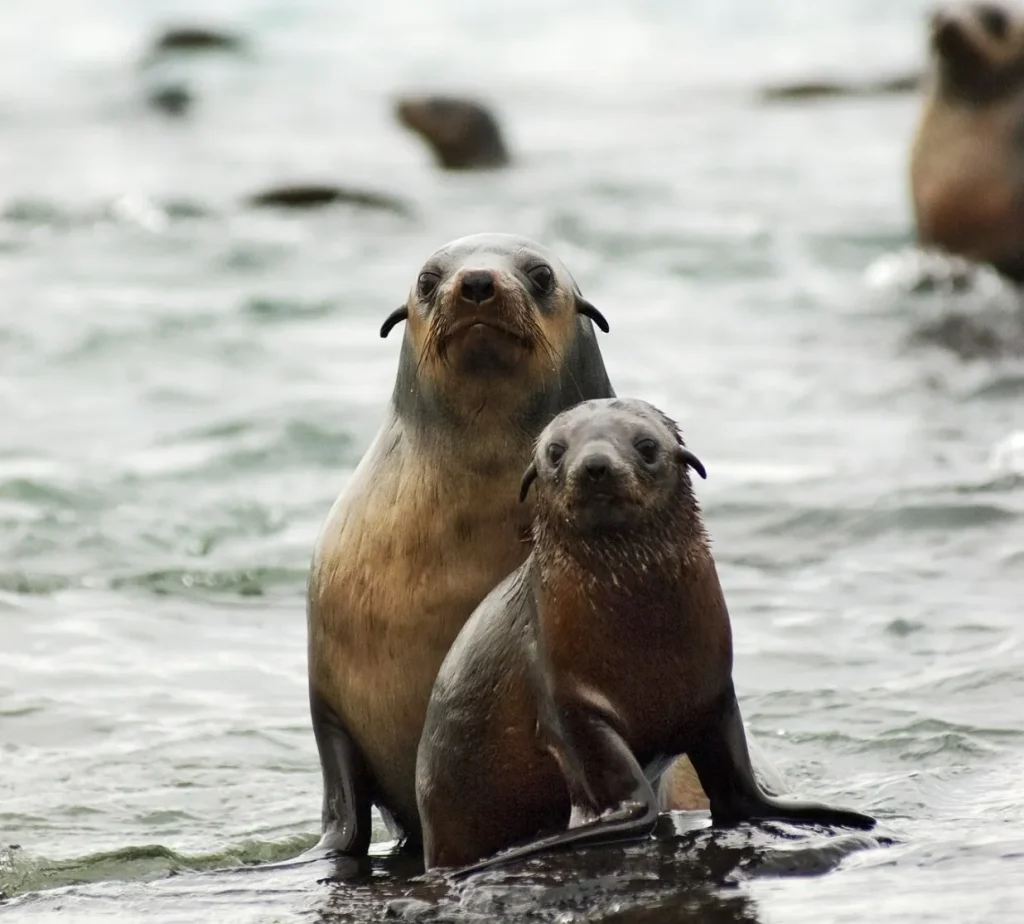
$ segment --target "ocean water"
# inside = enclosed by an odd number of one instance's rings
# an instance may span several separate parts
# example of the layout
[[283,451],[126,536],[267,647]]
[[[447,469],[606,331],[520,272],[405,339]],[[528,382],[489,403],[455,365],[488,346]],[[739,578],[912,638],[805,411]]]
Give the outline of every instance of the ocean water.
[[[148,40],[165,22],[210,22],[208,3],[41,0],[0,8],[0,887],[2,920],[292,921],[493,919],[739,922],[1024,920],[1024,364],[1013,356],[966,358],[917,334],[953,315],[1013,330],[1016,295],[997,284],[917,291],[905,174],[917,95],[763,104],[758,86],[826,74],[862,79],[920,67],[924,50],[924,3],[804,0],[483,4],[242,0],[218,3],[215,21],[246,35],[248,53],[139,63]],[[380,856],[368,864],[295,859],[318,838],[321,781],[306,704],[304,580],[315,537],[330,505],[375,432],[392,385],[399,344],[376,333],[436,246],[483,229],[524,233],[554,248],[613,327],[600,343],[617,392],[649,399],[677,418],[710,475],[698,488],[733,620],[738,691],[748,725],[797,792],[872,811],[882,824],[871,837],[775,826],[714,832],[699,815],[668,819],[650,846],[594,849],[456,886]],[[395,94],[429,89],[479,94],[501,115],[516,162],[507,172],[444,176],[390,114]],[[329,180],[404,197],[413,217],[345,207],[285,215],[245,209],[242,199],[269,182]],[[192,116],[171,121],[145,106],[148,90],[182,80],[197,94]]]

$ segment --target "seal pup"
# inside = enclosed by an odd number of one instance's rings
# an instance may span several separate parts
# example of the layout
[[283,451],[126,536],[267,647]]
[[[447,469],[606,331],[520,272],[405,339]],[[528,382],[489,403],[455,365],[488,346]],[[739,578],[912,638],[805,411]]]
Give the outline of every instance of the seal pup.
[[421,137],[431,148],[438,166],[448,170],[487,169],[506,166],[510,159],[504,139],[496,117],[482,104],[471,100],[445,96],[402,97],[395,103],[395,115],[401,124]]
[[1000,2],[963,3],[934,10],[930,23],[931,68],[925,100],[910,153],[910,185],[918,243],[992,265],[1007,277],[1024,282],[1024,10],[1020,5]]
[[[474,865],[462,874],[555,847],[650,834],[657,819],[660,778],[675,756],[687,754],[709,799],[712,821],[723,826],[757,818],[872,828],[874,820],[857,812],[767,795],[755,780],[732,679],[732,642],[729,616],[688,470],[705,477],[704,465],[685,446],[675,422],[640,400],[592,400],[560,414],[544,429],[521,485],[521,501],[536,484],[533,548],[526,562],[486,597],[455,640],[436,677],[417,757],[416,786],[426,868]],[[495,852],[537,835],[541,839],[481,863]]]
[[307,600],[309,689],[312,723],[324,775],[321,849],[364,854],[370,841],[370,807],[376,804],[393,835],[418,844],[419,826],[414,783],[416,753],[427,703],[438,667],[463,624],[486,593],[523,562],[529,550],[530,509],[517,503],[517,488],[537,435],[558,412],[588,398],[613,396],[593,326],[608,330],[603,316],[584,297],[563,263],[538,243],[509,234],[480,234],[450,242],[428,258],[417,274],[405,303],[384,321],[381,336],[406,321],[393,393],[380,430],[331,510],[317,542],[310,571]]

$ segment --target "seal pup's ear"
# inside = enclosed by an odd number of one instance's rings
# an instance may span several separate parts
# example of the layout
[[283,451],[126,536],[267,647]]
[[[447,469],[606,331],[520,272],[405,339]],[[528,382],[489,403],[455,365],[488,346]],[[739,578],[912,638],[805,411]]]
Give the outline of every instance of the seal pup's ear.
[[608,333],[610,328],[608,323],[601,312],[594,306],[577,294],[576,299],[576,309],[579,314],[586,316],[592,320],[604,333]]
[[530,464],[523,477],[521,482],[520,491],[519,502],[523,503],[527,496],[530,487],[537,477],[537,467],[535,462]]
[[689,450],[684,447],[680,446],[678,451],[680,461],[692,468],[700,475],[702,479],[706,480],[707,476],[706,469],[698,457]]
[[399,323],[408,319],[409,314],[408,307],[403,305],[388,315],[380,330],[380,334],[381,338],[386,338],[392,329]]

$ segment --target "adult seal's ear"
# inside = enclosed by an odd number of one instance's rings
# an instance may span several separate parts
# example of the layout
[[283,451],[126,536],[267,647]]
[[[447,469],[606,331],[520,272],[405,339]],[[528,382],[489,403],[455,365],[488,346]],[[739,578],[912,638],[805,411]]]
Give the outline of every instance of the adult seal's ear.
[[402,305],[387,317],[380,330],[380,334],[381,338],[386,338],[392,329],[399,323],[408,319],[409,314],[407,306]]
[[605,333],[609,332],[609,324],[600,311],[594,306],[577,294],[576,299],[576,309],[578,313],[588,317]]
[[536,463],[532,463],[524,474],[521,482],[520,491],[519,502],[523,503],[527,496],[530,487],[537,477],[537,470]]
[[679,460],[696,471],[702,479],[706,480],[707,476],[705,467],[696,455],[684,447],[679,447]]

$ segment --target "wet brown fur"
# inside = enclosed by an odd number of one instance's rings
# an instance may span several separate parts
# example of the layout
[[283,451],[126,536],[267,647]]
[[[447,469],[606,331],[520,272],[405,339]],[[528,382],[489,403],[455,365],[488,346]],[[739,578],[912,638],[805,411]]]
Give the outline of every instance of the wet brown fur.
[[[464,865],[529,837],[564,829],[570,822],[569,803],[589,806],[570,820],[575,826],[612,807],[593,792],[572,792],[573,763],[578,760],[591,778],[605,771],[600,753],[563,754],[545,731],[569,707],[598,714],[621,735],[641,763],[679,754],[679,728],[696,725],[731,684],[732,649],[729,617],[708,542],[684,464],[679,464],[678,482],[668,497],[635,475],[629,485],[630,500],[644,515],[617,534],[590,536],[577,530],[570,492],[538,484],[534,549],[524,565],[489,596],[457,639],[439,675],[420,748],[417,785],[424,828],[425,861],[428,867]],[[704,808],[708,803],[689,761],[681,757],[663,775],[659,800],[663,807]],[[598,788],[614,792],[617,781],[607,780]]]

